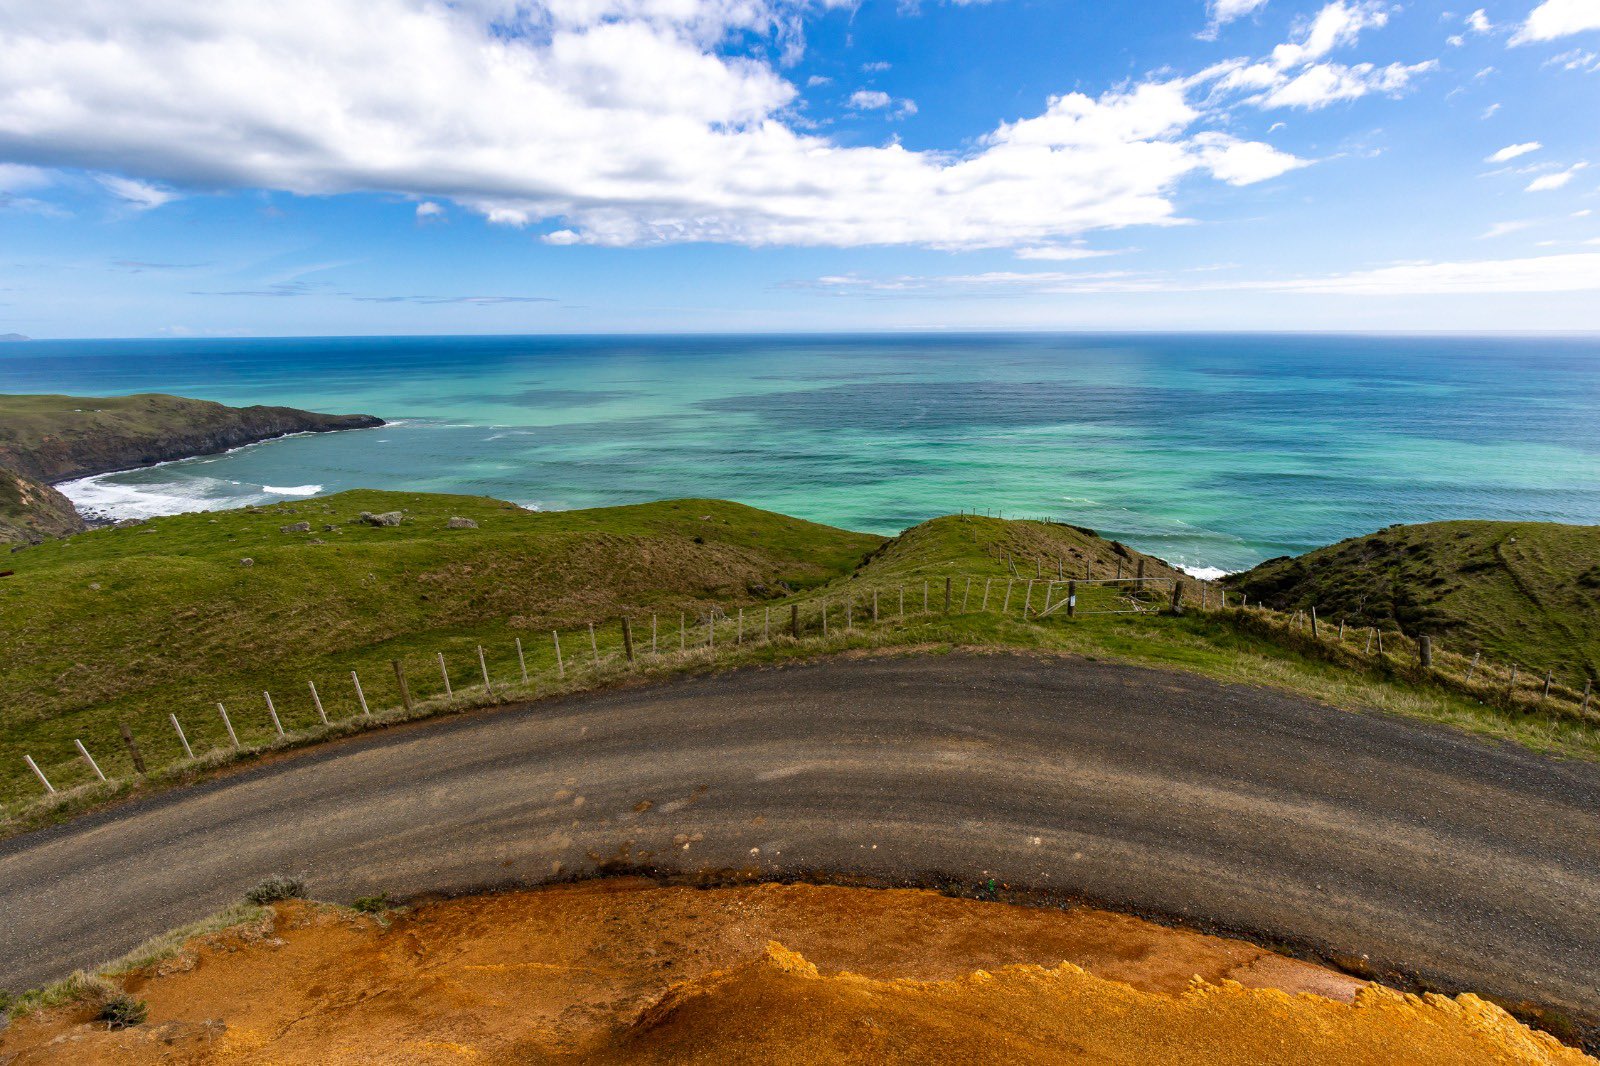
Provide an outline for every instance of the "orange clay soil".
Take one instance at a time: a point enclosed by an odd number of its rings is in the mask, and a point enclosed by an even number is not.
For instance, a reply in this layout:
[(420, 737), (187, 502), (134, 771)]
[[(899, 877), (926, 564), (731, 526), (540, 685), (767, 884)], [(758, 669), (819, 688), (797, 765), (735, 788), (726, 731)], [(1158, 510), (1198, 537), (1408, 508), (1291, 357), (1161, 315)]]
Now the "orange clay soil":
[(0, 1063), (222, 1063), (839, 1062), (1374, 1063), (1594, 1063), (1476, 998), (1410, 997), (1245, 944), (1088, 909), (1057, 911), (947, 898), (930, 892), (773, 885), (703, 890), (624, 879), (425, 904), (380, 921), (326, 905), (286, 902), (261, 924), (201, 938), (181, 956), (119, 982), (150, 1006), (146, 1025), (109, 1033), (83, 1005), (35, 1015), (0, 1033)]

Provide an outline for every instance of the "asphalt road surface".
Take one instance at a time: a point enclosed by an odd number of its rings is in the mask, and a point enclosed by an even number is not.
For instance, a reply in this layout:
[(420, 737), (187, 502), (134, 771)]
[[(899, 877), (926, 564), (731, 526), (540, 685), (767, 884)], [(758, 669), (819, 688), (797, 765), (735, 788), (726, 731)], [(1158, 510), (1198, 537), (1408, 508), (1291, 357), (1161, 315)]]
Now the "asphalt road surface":
[(1277, 692), (1125, 666), (1011, 656), (952, 655), (834, 662), (739, 672), (480, 713), (354, 738), (0, 844), (0, 986), (19, 990), (118, 955), (145, 938), (221, 908), (273, 871), (303, 875), (314, 897), (344, 900), (385, 891), (398, 898), (582, 874), (619, 860), (685, 871), (742, 868), (773, 874), (863, 875), (891, 882), (997, 882), (1065, 893), (1139, 913), (1162, 915), (1401, 969), (1447, 989), (1470, 989), (1600, 1018), (1600, 766), (1560, 761), (1396, 718), (1341, 712)]

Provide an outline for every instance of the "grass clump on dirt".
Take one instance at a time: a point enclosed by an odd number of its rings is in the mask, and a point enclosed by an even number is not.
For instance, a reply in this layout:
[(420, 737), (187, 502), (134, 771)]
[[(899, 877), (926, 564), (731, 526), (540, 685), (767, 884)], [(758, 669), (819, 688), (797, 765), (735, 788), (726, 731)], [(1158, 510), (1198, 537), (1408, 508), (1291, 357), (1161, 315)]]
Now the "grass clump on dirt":
[(305, 884), (299, 879), (282, 875), (273, 875), (264, 879), (245, 893), (246, 902), (257, 905), (264, 905), (289, 899), (304, 898), (306, 894)]

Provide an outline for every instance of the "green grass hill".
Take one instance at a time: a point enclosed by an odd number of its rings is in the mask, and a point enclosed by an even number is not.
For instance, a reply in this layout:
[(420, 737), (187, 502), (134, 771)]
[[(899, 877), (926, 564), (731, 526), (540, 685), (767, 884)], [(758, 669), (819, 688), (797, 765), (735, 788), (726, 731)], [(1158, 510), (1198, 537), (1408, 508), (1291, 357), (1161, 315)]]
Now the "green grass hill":
[(1600, 669), (1600, 527), (1531, 522), (1451, 521), (1393, 527), (1290, 558), (1274, 559), (1227, 579), (1227, 587), (1281, 609), (1315, 607), (1325, 620), (1398, 629), (1414, 636), (1426, 634), (1466, 655), (1477, 651), (1503, 662), (1515, 662), (1533, 670), (1571, 670), (1594, 679)]

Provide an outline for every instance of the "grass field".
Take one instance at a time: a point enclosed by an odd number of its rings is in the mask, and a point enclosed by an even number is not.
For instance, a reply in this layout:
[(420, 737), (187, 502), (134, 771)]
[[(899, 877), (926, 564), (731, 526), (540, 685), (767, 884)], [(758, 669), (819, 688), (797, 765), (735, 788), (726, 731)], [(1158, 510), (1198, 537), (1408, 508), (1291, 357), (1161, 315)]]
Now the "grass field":
[(1463, 653), (1482, 651), (1485, 656), (1541, 673), (1548, 669), (1600, 678), (1600, 527), (1528, 522), (1453, 521), (1394, 527), (1314, 551), (1303, 556), (1269, 561), (1227, 581), (1229, 587), (1281, 609), (1317, 607), (1323, 619), (1398, 628), (1413, 635), (1427, 634)]
[[(175, 780), (236, 758), (215, 704), (226, 703), (246, 756), (407, 718), (689, 670), (716, 669), (860, 649), (987, 647), (1102, 657), (1188, 670), (1227, 681), (1273, 685), (1342, 706), (1410, 714), (1568, 754), (1600, 756), (1594, 724), (1544, 709), (1509, 711), (1481, 692), (1430, 683), (1348, 647), (1308, 641), (1279, 620), (1238, 611), (1162, 613), (1178, 571), (1075, 526), (968, 516), (936, 518), (887, 541), (719, 501), (684, 500), (629, 507), (537, 514), (489, 499), (407, 493), (354, 492), (263, 508), (166, 518), (43, 544), (10, 556), (16, 575), (0, 580), (0, 640), (14, 653), (0, 684), (0, 802), (33, 825), (40, 789), (21, 757), (31, 753), (59, 789), (93, 786), (56, 812), (126, 789), (132, 766), (117, 729), (127, 721), (152, 768), (177, 767)], [(1078, 616), (1037, 618), (1048, 594), (1058, 604), (1067, 590), (1056, 578), (1124, 579), (1124, 584), (1079, 585)], [(118, 784), (98, 785), (72, 745), (81, 738)], [(361, 511), (404, 511), (397, 528), (356, 522)], [(177, 714), (200, 760), (187, 763), (167, 714)], [(623, 663), (621, 617), (630, 617), (639, 662)], [(405, 712), (390, 660), (402, 661), (415, 707)], [(363, 720), (349, 671), (358, 670), (375, 721)], [(798, 604), (806, 640), (785, 637), (791, 604)], [(322, 727), (311, 699), (312, 681), (334, 726)], [(1128, 581), (1142, 565), (1151, 587), (1141, 598)], [(269, 691), (286, 736), (277, 736), (263, 694)], [(479, 647), (495, 688), (483, 692)], [(471, 518), (478, 528), (449, 529), (451, 517)], [(1188, 580), (1187, 602), (1197, 604), (1202, 584)], [(564, 656), (558, 669), (552, 630), (559, 630)], [(869, 622), (876, 595), (881, 623)], [(281, 531), (303, 521), (310, 532)]]

